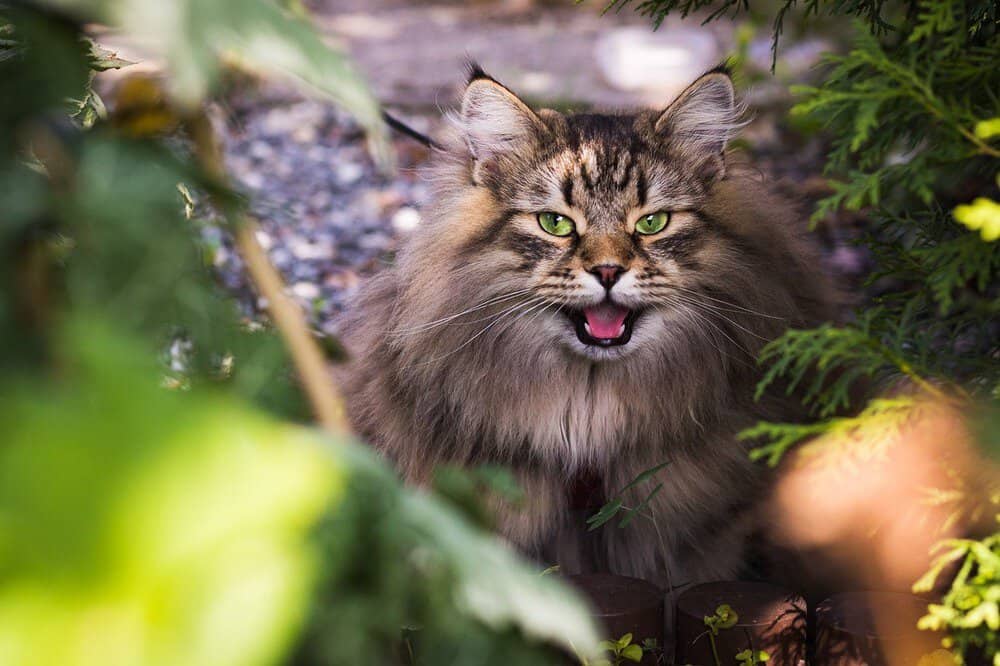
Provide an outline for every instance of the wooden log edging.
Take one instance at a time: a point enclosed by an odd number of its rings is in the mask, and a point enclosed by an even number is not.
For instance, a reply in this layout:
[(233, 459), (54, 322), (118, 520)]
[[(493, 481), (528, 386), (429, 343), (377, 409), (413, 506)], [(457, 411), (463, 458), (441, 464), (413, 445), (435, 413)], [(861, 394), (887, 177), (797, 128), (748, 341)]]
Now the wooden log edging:
[[(734, 666), (739, 663), (737, 656), (747, 650), (757, 653), (764, 650), (768, 655), (767, 666), (803, 666), (806, 662), (807, 608), (803, 598), (782, 588), (764, 583), (732, 581), (700, 584), (685, 591), (678, 597), (676, 613), (676, 663), (703, 666)], [(729, 609), (732, 613), (727, 621), (706, 622), (706, 618), (716, 617), (720, 607)]]
[[(602, 626), (607, 640), (615, 640), (626, 634), (632, 634), (634, 644), (641, 645), (648, 639), (654, 639), (657, 645), (663, 647), (665, 638), (664, 593), (659, 587), (645, 580), (609, 574), (568, 574), (565, 579), (583, 594), (592, 604), (594, 617)], [(646, 652), (640, 664), (657, 664), (657, 652)]]
[(909, 594), (891, 592), (857, 591), (838, 594), (827, 598), (816, 607), (816, 644), (813, 665), (818, 666), (894, 666), (898, 664), (917, 664), (921, 658), (934, 652), (940, 647), (940, 636), (931, 632), (921, 631), (916, 628), (917, 620), (926, 613), (928, 601)]
[[(766, 666), (911, 666), (940, 652), (940, 635), (916, 629), (917, 621), (926, 612), (928, 600), (910, 594), (880, 591), (853, 591), (833, 595), (813, 607), (801, 595), (767, 583), (743, 581), (722, 581), (702, 584), (686, 589), (677, 596), (672, 627), (665, 627), (665, 592), (646, 580), (608, 574), (576, 574), (565, 578), (591, 602), (594, 619), (603, 626), (604, 638), (612, 641), (631, 633), (635, 645), (652, 638), (661, 649), (645, 653), (641, 663), (704, 666), (736, 666), (749, 663), (760, 666), (756, 658), (762, 651), (767, 653)], [(754, 658), (746, 662), (748, 649)]]

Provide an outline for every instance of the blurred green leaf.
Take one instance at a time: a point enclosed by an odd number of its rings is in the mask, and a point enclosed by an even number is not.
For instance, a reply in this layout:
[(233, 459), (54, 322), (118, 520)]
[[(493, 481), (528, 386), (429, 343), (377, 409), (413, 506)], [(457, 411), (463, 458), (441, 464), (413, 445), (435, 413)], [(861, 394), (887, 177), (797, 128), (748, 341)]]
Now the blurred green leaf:
[(56, 382), (6, 384), (0, 416), (7, 430), (0, 460), (0, 663), (22, 666), (103, 666), (117, 664), (231, 666), (272, 662), (284, 652), (303, 618), (318, 561), (307, 534), (342, 486), (337, 464), (318, 436), (302, 428), (276, 423), (224, 399), (166, 392), (158, 387), (144, 351), (112, 333), (100, 320), (76, 320), (67, 327), (59, 348), (65, 375)]
[(379, 106), (362, 78), (344, 55), (326, 44), (306, 20), (288, 13), (271, 0), (176, 0), (168, 2), (150, 2), (146, 0), (42, 0), (44, 4), (70, 12), (84, 20), (96, 20), (120, 29), (164, 57), (170, 66), (169, 86), (180, 106), (193, 107), (206, 97), (216, 84), (225, 61), (265, 74), (286, 76), (341, 105), (358, 119), (369, 133), (377, 159), (384, 164), (391, 163)]
[(92, 40), (89, 40), (90, 46), (90, 67), (96, 71), (106, 71), (112, 69), (119, 69), (134, 64), (134, 62), (118, 57), (117, 53), (109, 50), (101, 46)]
[(632, 644), (627, 646), (622, 650), (621, 655), (624, 658), (637, 663), (643, 660), (643, 650), (641, 646), (637, 644)]

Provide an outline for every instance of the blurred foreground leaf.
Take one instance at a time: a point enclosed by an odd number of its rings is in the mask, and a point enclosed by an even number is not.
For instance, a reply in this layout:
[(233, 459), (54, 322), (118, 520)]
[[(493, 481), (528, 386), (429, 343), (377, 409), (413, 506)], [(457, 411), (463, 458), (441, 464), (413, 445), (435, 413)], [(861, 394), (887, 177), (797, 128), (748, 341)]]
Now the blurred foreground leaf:
[(107, 666), (113, 664), (213, 666), (272, 663), (283, 653), (303, 620), (319, 560), (307, 534), (342, 487), (342, 474), (316, 435), (301, 427), (280, 424), (223, 399), (172, 393), (158, 388), (151, 368), (133, 348), (92, 321), (71, 326), (62, 352), (67, 374), (53, 385), (7, 385), (0, 418), (7, 428), (0, 465), (0, 663), (14, 665)]
[(0, 418), (7, 426), (7, 438), (0, 452), (0, 664), (18, 666), (106, 666), (110, 664), (213, 666), (278, 663), (294, 642), (302, 664), (354, 664), (367, 657), (380, 664), (390, 660), (404, 626), (419, 627), (417, 651), (428, 665), (468, 657), (463, 663), (547, 664), (556, 656), (555, 646), (585, 654), (596, 644), (596, 632), (583, 603), (558, 579), (542, 577), (488, 533), (473, 527), (443, 501), (403, 488), (390, 470), (367, 449), (344, 442), (332, 447), (319, 432), (275, 421), (209, 390), (169, 391), (158, 386), (158, 363), (97, 320), (73, 320), (57, 348), (63, 372), (58, 380), (7, 382)]
[(193, 107), (206, 97), (216, 84), (226, 61), (263, 74), (289, 77), (344, 107), (369, 133), (377, 160), (384, 164), (391, 162), (378, 105), (363, 79), (342, 53), (327, 45), (305, 19), (287, 12), (270, 0), (176, 0), (151, 2), (147, 0), (42, 0), (44, 4), (69, 12), (85, 21), (99, 21), (120, 29), (163, 57), (170, 67), (169, 88), (181, 106)]

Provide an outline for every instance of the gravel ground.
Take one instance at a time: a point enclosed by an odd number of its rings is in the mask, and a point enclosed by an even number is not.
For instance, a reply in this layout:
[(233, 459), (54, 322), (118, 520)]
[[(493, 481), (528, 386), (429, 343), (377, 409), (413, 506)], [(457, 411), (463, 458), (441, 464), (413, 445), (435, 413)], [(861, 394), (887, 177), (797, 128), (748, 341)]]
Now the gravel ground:
[[(226, 141), (227, 165), (238, 183), (250, 196), (250, 211), (260, 222), (259, 240), (278, 269), (283, 273), (292, 295), (308, 308), (318, 329), (333, 333), (333, 318), (358, 287), (361, 279), (389, 261), (402, 236), (419, 224), (419, 207), (427, 200), (428, 190), (415, 167), (427, 158), (428, 149), (404, 137), (394, 140), (399, 167), (391, 177), (378, 172), (367, 153), (364, 135), (347, 115), (327, 105), (307, 99), (273, 106), (256, 106), (230, 123)], [(212, 244), (220, 246), (215, 259), (225, 286), (241, 296), (251, 311), (264, 305), (252, 297), (238, 257), (217, 230), (208, 230)]]

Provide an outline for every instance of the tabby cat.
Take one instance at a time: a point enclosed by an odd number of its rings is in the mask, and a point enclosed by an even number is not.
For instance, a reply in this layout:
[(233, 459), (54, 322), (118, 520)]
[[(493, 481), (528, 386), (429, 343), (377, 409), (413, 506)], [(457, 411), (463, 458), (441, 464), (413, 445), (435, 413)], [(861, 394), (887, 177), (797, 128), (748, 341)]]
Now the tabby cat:
[[(665, 109), (619, 114), (569, 114), (531, 108), (481, 69), (473, 66), (453, 128), (433, 157), (434, 200), (393, 266), (370, 280), (341, 328), (352, 359), (344, 375), (349, 415), (357, 431), (389, 457), (407, 481), (426, 485), (440, 464), (508, 466), (527, 495), (521, 506), (498, 503), (500, 533), (525, 552), (568, 571), (605, 570), (674, 585), (739, 576), (746, 568), (747, 539), (757, 526), (755, 507), (766, 494), (765, 471), (751, 463), (735, 433), (759, 419), (797, 418), (797, 402), (777, 393), (752, 400), (759, 371), (754, 354), (788, 327), (810, 327), (830, 316), (830, 300), (818, 257), (794, 211), (750, 174), (727, 163), (723, 149), (743, 122), (729, 73), (722, 67), (700, 77)], [(642, 472), (667, 462), (651, 479), (626, 490), (621, 499), (633, 507), (662, 484), (636, 519), (624, 530), (613, 524), (589, 533), (584, 519)]]

